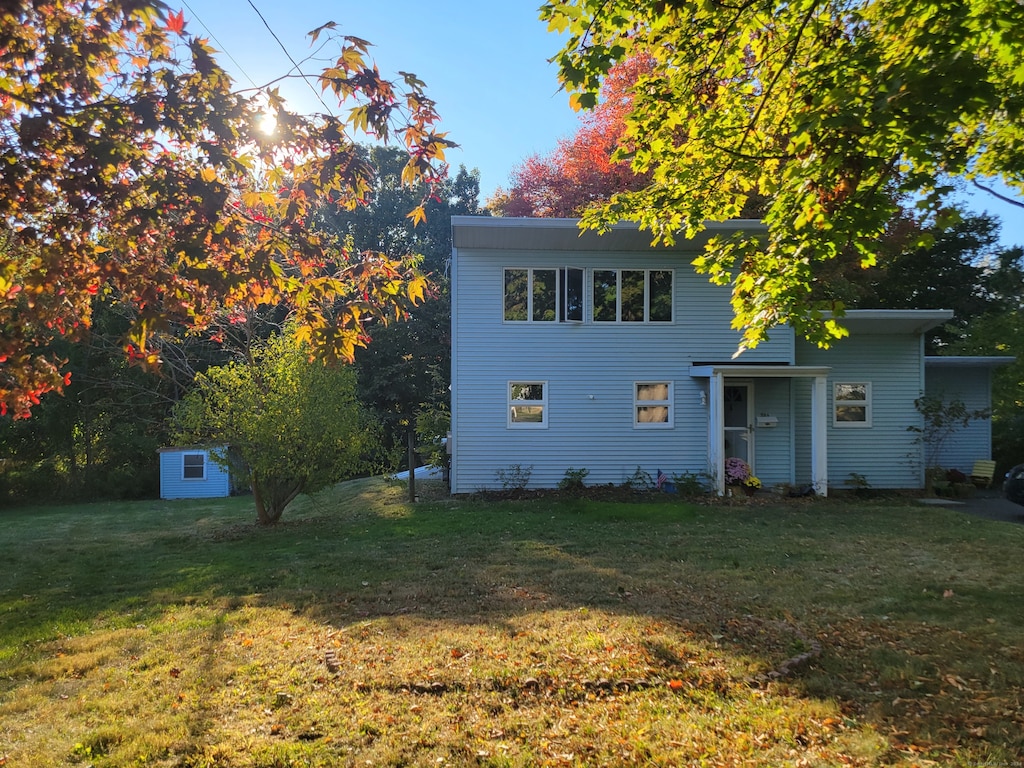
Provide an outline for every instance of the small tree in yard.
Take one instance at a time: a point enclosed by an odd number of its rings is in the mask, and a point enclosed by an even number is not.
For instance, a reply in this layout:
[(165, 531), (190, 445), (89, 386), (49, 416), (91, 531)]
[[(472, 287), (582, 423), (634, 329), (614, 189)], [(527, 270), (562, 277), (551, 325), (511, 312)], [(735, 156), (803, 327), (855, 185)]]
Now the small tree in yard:
[(214, 458), (235, 472), (249, 472), (259, 525), (275, 525), (289, 503), (301, 493), (309, 493), (369, 470), (379, 443), (379, 430), (356, 398), (356, 373), (348, 366), (328, 366), (310, 359), (310, 349), (296, 343), (291, 335), (286, 333), (257, 344), (248, 360), (213, 368), (196, 377), (195, 386), (176, 407), (172, 421), (176, 439), (183, 444), (229, 444), (232, 453)]

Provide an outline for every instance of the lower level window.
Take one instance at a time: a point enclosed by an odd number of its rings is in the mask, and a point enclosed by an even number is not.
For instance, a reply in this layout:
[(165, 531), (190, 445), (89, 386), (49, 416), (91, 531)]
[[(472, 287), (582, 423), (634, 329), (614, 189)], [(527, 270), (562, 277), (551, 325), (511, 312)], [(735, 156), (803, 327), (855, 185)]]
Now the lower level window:
[(200, 480), (205, 479), (205, 470), (206, 458), (205, 454), (199, 453), (193, 454), (183, 454), (183, 479), (195, 479)]
[(636, 382), (634, 388), (634, 426), (639, 427), (668, 427), (672, 425), (672, 382)]
[(871, 382), (845, 383), (836, 382), (833, 388), (833, 426), (838, 427), (870, 427), (872, 422), (871, 403)]
[(511, 381), (508, 388), (508, 426), (516, 428), (538, 428), (547, 426), (547, 383), (536, 381)]

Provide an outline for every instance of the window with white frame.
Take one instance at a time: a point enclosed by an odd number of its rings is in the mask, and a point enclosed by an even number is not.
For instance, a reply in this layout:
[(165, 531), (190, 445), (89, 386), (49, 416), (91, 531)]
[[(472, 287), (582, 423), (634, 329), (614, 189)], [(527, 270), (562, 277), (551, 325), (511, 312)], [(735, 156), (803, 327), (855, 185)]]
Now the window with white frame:
[(673, 322), (673, 270), (597, 269), (593, 271), (593, 321), (598, 322), (648, 322), (652, 323)]
[(547, 426), (547, 382), (541, 381), (510, 381), (508, 387), (508, 427), (513, 428), (543, 428)]
[(871, 388), (871, 382), (836, 382), (833, 386), (833, 427), (870, 427), (872, 423)]
[(673, 423), (673, 391), (672, 382), (634, 382), (634, 426), (646, 428), (653, 427), (671, 427)]
[(204, 480), (206, 475), (206, 455), (202, 453), (186, 453), (182, 455), (183, 463), (183, 471), (182, 478), (188, 480)]
[(565, 266), (565, 268), (504, 268), (503, 273), (503, 319), (508, 322), (582, 322), (584, 290), (583, 269)]

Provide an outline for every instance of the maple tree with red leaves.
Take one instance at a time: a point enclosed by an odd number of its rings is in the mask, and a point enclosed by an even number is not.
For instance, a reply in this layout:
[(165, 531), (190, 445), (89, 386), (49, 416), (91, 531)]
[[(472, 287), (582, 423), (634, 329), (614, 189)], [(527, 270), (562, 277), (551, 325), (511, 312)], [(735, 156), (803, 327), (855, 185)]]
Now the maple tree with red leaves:
[[(159, 366), (153, 336), (174, 321), (202, 330), (223, 315), (268, 306), (288, 306), (298, 338), (323, 358), (351, 360), (356, 347), (365, 343), (367, 321), (399, 318), (407, 306), (422, 299), (426, 280), (401, 258), (380, 253), (348, 253), (339, 241), (305, 226), (311, 212), (326, 203), (350, 209), (363, 204), (372, 186), (373, 170), (360, 158), (352, 135), (361, 134), (402, 145), (408, 157), (402, 181), (431, 187), (445, 177), (444, 150), (453, 144), (437, 129), (438, 115), (420, 80), (405, 72), (394, 81), (383, 78), (368, 57), (369, 42), (337, 34), (331, 22), (309, 34), (337, 47), (337, 59), (317, 76), (321, 91), (336, 98), (344, 117), (292, 113), (274, 88), (240, 94), (205, 40), (189, 35), (185, 17), (158, 0), (56, 0), (43, 4), (26, 0), (6, 4), (0, 14), (0, 233), (0, 412), (26, 417), (45, 392), (61, 390), (67, 381), (62, 362), (47, 347), (56, 338), (78, 339), (88, 331), (94, 300), (131, 306), (135, 318), (124, 344), (130, 357), (144, 365)], [(272, 137), (260, 130), (265, 110), (274, 111), (278, 126)], [(422, 204), (409, 213), (414, 222), (423, 219)]]
[(643, 188), (650, 182), (649, 174), (634, 172), (628, 160), (612, 160), (612, 153), (622, 144), (625, 127), (624, 118), (632, 104), (632, 91), (639, 77), (651, 71), (652, 59), (639, 55), (621, 62), (612, 68), (602, 86), (599, 104), (582, 118), (579, 130), (570, 137), (561, 139), (553, 153), (530, 156), (512, 171), (510, 190), (499, 190), (488, 203), (488, 207), (497, 215), (535, 217), (577, 217), (589, 204), (610, 199), (615, 193)]

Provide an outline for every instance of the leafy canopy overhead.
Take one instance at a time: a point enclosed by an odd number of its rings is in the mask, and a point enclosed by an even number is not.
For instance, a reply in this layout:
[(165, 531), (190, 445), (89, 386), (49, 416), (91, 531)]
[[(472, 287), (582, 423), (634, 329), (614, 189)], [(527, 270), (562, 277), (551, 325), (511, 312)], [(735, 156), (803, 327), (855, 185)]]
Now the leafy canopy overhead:
[(707, 222), (738, 217), (751, 195), (766, 198), (765, 233), (713, 239), (694, 264), (718, 283), (733, 283), (734, 326), (744, 329), (744, 346), (756, 345), (773, 325), (786, 322), (821, 344), (844, 333), (825, 313), (842, 312), (842, 304), (809, 298), (821, 264), (841, 253), (854, 252), (865, 265), (873, 264), (875, 244), (903, 196), (913, 196), (923, 208), (939, 211), (953, 175), (980, 182), (998, 176), (1018, 192), (1024, 188), (1024, 4), (1007, 0), (800, 0), (791, 3), (778, 0), (554, 0), (540, 10), (550, 29), (570, 36), (557, 58), (561, 79), (578, 107), (593, 108), (601, 83), (615, 63), (640, 53), (653, 57), (653, 72), (637, 81), (620, 156), (628, 157), (637, 173), (650, 173), (650, 183), (641, 190), (623, 192), (587, 212), (582, 225), (600, 229), (622, 219), (637, 221), (658, 241), (671, 242), (680, 233), (692, 238)]
[[(439, 118), (419, 79), (404, 72), (396, 82), (383, 78), (369, 58), (367, 41), (336, 35), (333, 22), (311, 32), (319, 56), (333, 47), (338, 57), (315, 79), (324, 99), (334, 99), (341, 108), (306, 117), (290, 112), (275, 89), (239, 94), (206, 41), (188, 34), (185, 18), (158, 0), (53, 0), (44, 4), (25, 1), (5, 4), (0, 16), (0, 412), (26, 415), (42, 393), (63, 387), (62, 361), (45, 350), (55, 336), (78, 337), (89, 324), (94, 297), (126, 304), (136, 317), (127, 341), (129, 355), (149, 365), (160, 362), (151, 345), (152, 334), (176, 320), (202, 329), (215, 318), (267, 304), (290, 307), (298, 336), (322, 357), (351, 359), (355, 347), (365, 342), (365, 321), (394, 317), (423, 296), (424, 280), (404, 263), (380, 253), (350, 254), (339, 240), (306, 227), (307, 216), (324, 203), (349, 209), (362, 204), (371, 188), (372, 172), (350, 137), (356, 134), (397, 142), (406, 152), (402, 181), (435, 184), (444, 176), (444, 150), (452, 144), (434, 128)], [(267, 109), (277, 114), (273, 136), (260, 129)], [(423, 218), (422, 203), (410, 212), (415, 222)]]

